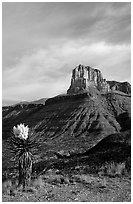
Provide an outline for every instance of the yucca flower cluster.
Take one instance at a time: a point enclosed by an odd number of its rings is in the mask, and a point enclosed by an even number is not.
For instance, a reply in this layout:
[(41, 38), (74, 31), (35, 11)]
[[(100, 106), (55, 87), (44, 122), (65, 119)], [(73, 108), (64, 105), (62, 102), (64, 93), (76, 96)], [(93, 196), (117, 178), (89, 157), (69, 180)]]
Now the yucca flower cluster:
[(16, 138), (17, 136), (18, 138), (26, 140), (28, 137), (28, 133), (29, 129), (28, 126), (24, 126), (24, 124), (19, 124), (21, 125), (17, 125), (17, 127), (14, 126), (13, 128), (13, 132)]
[(10, 137), (8, 142), (9, 144), (9, 148), (14, 155), (16, 159), (19, 159), (21, 155), (25, 152), (29, 152), (31, 155), (31, 152), (35, 152), (34, 151), (38, 146), (37, 138), (35, 134), (34, 135), (34, 131), (29, 129), (28, 124), (26, 127), (25, 125), (21, 123), (22, 124), (20, 124), (15, 127), (14, 125), (13, 130), (12, 134), (13, 133), (12, 137)]

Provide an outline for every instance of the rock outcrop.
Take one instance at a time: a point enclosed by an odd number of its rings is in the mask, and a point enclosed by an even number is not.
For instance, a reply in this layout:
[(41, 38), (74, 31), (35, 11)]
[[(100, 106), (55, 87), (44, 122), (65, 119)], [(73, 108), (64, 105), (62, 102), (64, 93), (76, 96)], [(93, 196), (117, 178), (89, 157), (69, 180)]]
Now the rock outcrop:
[(111, 81), (107, 81), (107, 82), (109, 85), (111, 90), (114, 91), (120, 91), (130, 95), (131, 93), (131, 85), (127, 82), (123, 82)]
[(85, 66), (80, 64), (80, 65), (73, 69), (72, 72), (71, 84), (68, 90), (67, 89), (67, 94), (69, 95), (82, 93), (87, 91), (89, 87), (94, 87), (99, 91), (102, 93), (106, 93), (110, 91), (114, 91), (121, 92), (125, 93), (129, 95), (131, 94), (131, 85), (127, 82), (108, 81), (105, 79), (104, 79), (100, 70), (92, 68), (89, 66)]
[(107, 80), (103, 78), (101, 73), (100, 70), (91, 68), (92, 67), (81, 65), (80, 65), (73, 69), (72, 74), (71, 83), (70, 87), (67, 92), (67, 94), (73, 94), (77, 93), (82, 92), (88, 89), (88, 87), (92, 86), (96, 88), (101, 92), (108, 92), (110, 90), (110, 86), (109, 85), (106, 81)]

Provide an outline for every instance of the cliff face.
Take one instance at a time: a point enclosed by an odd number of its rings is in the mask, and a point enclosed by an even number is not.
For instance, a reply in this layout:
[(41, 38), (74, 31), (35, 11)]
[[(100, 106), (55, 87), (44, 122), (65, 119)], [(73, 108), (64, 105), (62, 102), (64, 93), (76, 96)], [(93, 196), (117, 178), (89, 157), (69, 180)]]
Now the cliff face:
[(101, 92), (108, 92), (110, 90), (110, 86), (109, 85), (106, 81), (107, 80), (103, 79), (102, 75), (100, 71), (101, 70), (90, 68), (92, 67), (80, 65), (73, 69), (72, 74), (71, 83), (70, 87), (67, 92), (67, 94), (72, 94), (82, 92), (88, 89), (88, 87), (92, 86), (96, 88)]
[(71, 84), (68, 90), (67, 89), (67, 94), (73, 94), (82, 93), (88, 91), (89, 87), (93, 87), (103, 93), (107, 93), (110, 91), (119, 91), (130, 95), (131, 93), (131, 85), (127, 82), (108, 81), (105, 79), (104, 79), (100, 70), (91, 68), (92, 67), (81, 65), (80, 65), (73, 69), (72, 73)]
[(111, 90), (114, 90), (123, 92), (127, 94), (131, 94), (131, 85), (127, 82), (123, 82), (111, 81), (107, 81), (107, 82), (109, 85)]

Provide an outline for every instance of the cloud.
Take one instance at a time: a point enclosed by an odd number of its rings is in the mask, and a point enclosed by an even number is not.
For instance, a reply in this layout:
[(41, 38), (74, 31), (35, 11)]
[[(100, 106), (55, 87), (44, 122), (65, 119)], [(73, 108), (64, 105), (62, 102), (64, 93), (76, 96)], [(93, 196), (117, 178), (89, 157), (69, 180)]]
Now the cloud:
[(104, 41), (109, 44), (130, 44), (131, 26), (131, 10), (130, 12), (131, 3), (127, 2), (127, 3), (118, 2), (112, 3), (102, 3), (80, 2), (74, 3), (68, 2), (56, 3), (14, 3), (4, 2), (3, 6), (3, 67), (5, 68), (16, 63), (16, 60), (22, 56), (27, 52), (36, 48), (38, 49), (41, 48), (45, 49), (50, 46), (54, 44), (58, 44), (58, 41), (70, 40), (74, 40), (76, 39), (80, 41), (83, 40), (89, 44)]
[(70, 84), (71, 73), (72, 69), (79, 64), (88, 65), (101, 70), (105, 78), (109, 80), (115, 80), (122, 81), (126, 80), (130, 81), (130, 66), (130, 56), (131, 52), (130, 48), (131, 20), (131, 10), (130, 12), (131, 3), (128, 2), (124, 3), (120, 2), (110, 3), (103, 2), (98, 3), (94, 2), (77, 2), (33, 3), (16, 3), (3, 2), (3, 16), (2, 20), (3, 34), (2, 42), (3, 46), (3, 74), (3, 98), (7, 98), (19, 100), (31, 100), (44, 97), (50, 97), (65, 92), (68, 88)]
[(58, 94), (66, 92), (70, 84), (71, 73), (72, 69), (76, 67), (79, 63), (97, 68), (102, 71), (104, 77), (108, 79), (121, 81), (125, 78), (129, 78), (130, 74), (130, 45), (119, 45), (115, 46), (113, 45), (109, 45), (103, 42), (91, 44), (92, 45), (80, 44), (76, 41), (70, 41), (63, 44), (58, 44), (58, 46), (52, 46), (48, 49), (43, 49), (37, 50), (27, 55), (23, 56), (15, 66), (11, 69), (7, 69), (3, 71), (3, 98), (18, 99), (23, 98), (23, 100), (31, 100), (34, 98), (51, 97)]

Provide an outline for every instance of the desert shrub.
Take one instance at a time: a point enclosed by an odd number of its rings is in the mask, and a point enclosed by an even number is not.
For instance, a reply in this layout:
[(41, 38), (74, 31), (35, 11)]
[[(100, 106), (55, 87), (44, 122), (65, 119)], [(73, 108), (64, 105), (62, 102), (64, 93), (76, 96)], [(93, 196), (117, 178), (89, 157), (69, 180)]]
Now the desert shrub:
[(35, 188), (39, 188), (44, 186), (44, 181), (42, 177), (40, 175), (39, 177), (33, 180), (32, 179), (32, 184)]
[(6, 181), (2, 182), (2, 191), (3, 193), (9, 191), (9, 190), (12, 186), (12, 181), (10, 180), (4, 180)]
[(62, 175), (49, 175), (47, 178), (47, 182), (55, 184), (63, 184), (64, 180), (64, 176)]
[(130, 173), (131, 173), (131, 157), (129, 157), (126, 159), (126, 163), (125, 163), (127, 171)]
[(88, 175), (82, 174), (80, 175), (76, 175), (74, 176), (74, 180), (77, 182), (86, 183), (90, 183), (90, 176)]
[(125, 162), (119, 163), (113, 162), (109, 162), (111, 163), (106, 163), (101, 166), (100, 169), (99, 174), (102, 173), (100, 174), (110, 176), (112, 177), (125, 175), (127, 171), (126, 169)]

